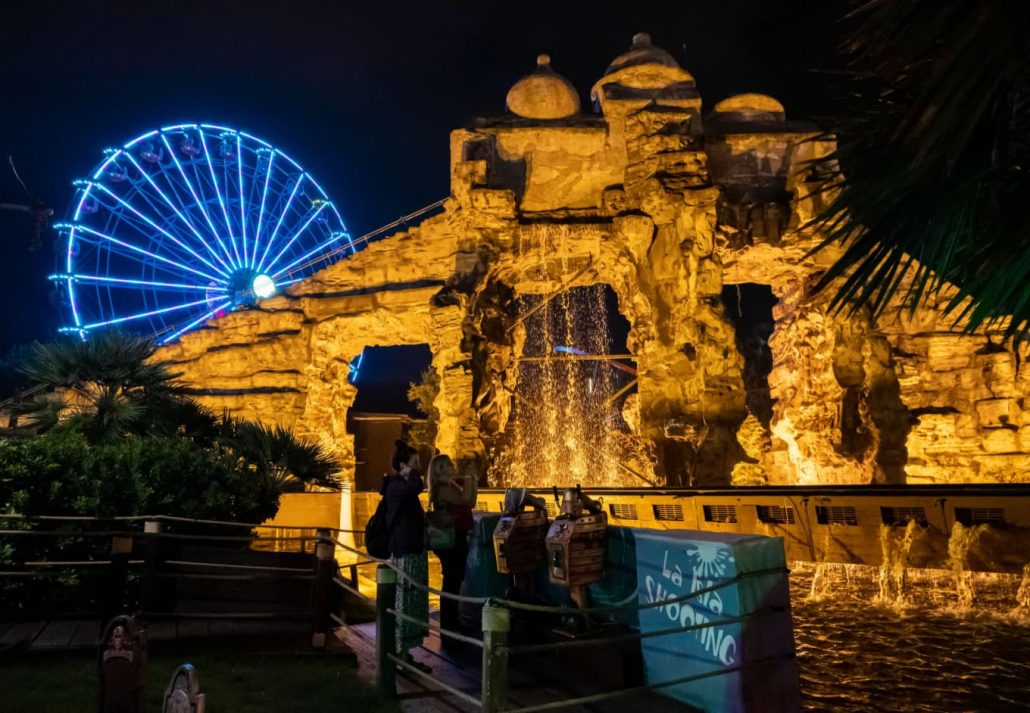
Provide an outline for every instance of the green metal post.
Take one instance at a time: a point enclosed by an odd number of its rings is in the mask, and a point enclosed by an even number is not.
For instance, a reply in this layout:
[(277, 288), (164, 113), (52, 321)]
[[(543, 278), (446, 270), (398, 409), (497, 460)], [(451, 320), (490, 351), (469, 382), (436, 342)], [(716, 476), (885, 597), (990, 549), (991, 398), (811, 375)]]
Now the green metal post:
[(396, 666), (387, 656), (396, 652), (396, 618), (387, 611), (395, 606), (397, 583), (397, 573), (389, 566), (380, 564), (377, 568), (376, 573), (377, 592), (376, 597), (376, 644), (377, 662), (376, 683), (380, 692), (387, 697), (396, 697)]
[(497, 713), (507, 709), (508, 670), (508, 634), (510, 630), (510, 613), (508, 609), (490, 604), (483, 606), (482, 615), (483, 643), (482, 676), (482, 713)]

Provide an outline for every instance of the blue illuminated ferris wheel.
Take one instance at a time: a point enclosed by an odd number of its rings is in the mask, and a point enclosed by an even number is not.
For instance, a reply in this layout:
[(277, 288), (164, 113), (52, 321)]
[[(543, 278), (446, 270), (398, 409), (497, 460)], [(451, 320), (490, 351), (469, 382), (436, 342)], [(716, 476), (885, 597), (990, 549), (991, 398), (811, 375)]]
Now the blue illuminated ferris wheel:
[(319, 185), (299, 164), (275, 147), (242, 131), (206, 124), (180, 124), (144, 133), (118, 149), (111, 149), (88, 179), (77, 181), (71, 221), (56, 225), (63, 237), (59, 273), (50, 276), (63, 290), (72, 322), (61, 329), (86, 338), (92, 331), (114, 326), (155, 336), (162, 345), (226, 312), (248, 306), (305, 277), (355, 248), (338, 212)]

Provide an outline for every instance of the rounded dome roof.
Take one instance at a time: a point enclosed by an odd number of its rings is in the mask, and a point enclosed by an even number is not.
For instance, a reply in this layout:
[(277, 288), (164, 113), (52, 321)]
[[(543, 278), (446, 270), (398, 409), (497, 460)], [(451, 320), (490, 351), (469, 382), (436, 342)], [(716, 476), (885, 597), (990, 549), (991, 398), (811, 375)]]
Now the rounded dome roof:
[(650, 34), (641, 32), (633, 35), (633, 44), (629, 50), (615, 58), (610, 64), (605, 72), (606, 76), (627, 67), (650, 64), (656, 64), (677, 69), (681, 69), (679, 64), (670, 53), (652, 44)]
[(723, 120), (740, 121), (771, 120), (783, 121), (785, 117), (785, 110), (782, 104), (774, 98), (767, 95), (756, 93), (745, 93), (729, 97), (717, 103), (713, 111), (713, 116)]
[(536, 70), (517, 81), (509, 90), (506, 97), (506, 103), (508, 110), (520, 117), (531, 119), (544, 120), (569, 118), (580, 112), (580, 99), (576, 89), (569, 80), (557, 73), (551, 67), (549, 54), (540, 54), (537, 59), (537, 66)]

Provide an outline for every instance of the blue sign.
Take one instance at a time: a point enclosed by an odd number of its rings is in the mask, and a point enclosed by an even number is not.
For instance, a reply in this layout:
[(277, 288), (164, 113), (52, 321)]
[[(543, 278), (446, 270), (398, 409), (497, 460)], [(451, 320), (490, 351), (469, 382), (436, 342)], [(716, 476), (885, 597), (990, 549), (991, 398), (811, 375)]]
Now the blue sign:
[(691, 630), (641, 640), (647, 683), (656, 683), (693, 675), (729, 671), (658, 691), (707, 711), (788, 711), (797, 709), (799, 696), (789, 605), (788, 578), (782, 539), (776, 538), (692, 531), (636, 530), (635, 537), (639, 603), (656, 605), (639, 611), (640, 631), (646, 633), (682, 627), (699, 627)]

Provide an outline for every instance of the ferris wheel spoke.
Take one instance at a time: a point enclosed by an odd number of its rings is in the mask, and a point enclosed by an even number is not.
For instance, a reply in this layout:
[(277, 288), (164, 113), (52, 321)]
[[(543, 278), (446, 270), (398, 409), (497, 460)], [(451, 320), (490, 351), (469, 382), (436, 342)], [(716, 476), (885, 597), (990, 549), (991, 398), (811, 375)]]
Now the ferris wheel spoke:
[(160, 226), (152, 219), (138, 210), (128, 202), (102, 184), (96, 182), (95, 186), (115, 200), (120, 205), (146, 224), (170, 240), (193, 257), (199, 260), (212, 269), (223, 276), (228, 276), (225, 272), (208, 261), (174, 235)]
[(286, 252), (296, 241), (325, 208), (327, 204), (323, 202), (307, 219), (299, 230), (297, 230), (294, 234), (286, 243), (273, 260), (268, 264), (267, 269), (270, 272)]
[(244, 267), (248, 267), (247, 250), (247, 235), (246, 216), (245, 212), (246, 208), (246, 203), (244, 195), (243, 157), (240, 133), (236, 133), (236, 159), (238, 174), (238, 184), (240, 201), (239, 204), (241, 237), (242, 243), (243, 263)]
[(251, 265), (256, 265), (259, 243), (265, 212), (265, 207), (275, 154), (275, 151), (269, 152), (269, 162), (266, 173), (259, 211), (258, 221), (253, 242), (253, 254), (251, 260)]
[(287, 215), (298, 190), (306, 175), (302, 172), (298, 177), (285, 206), (267, 243), (261, 259), (258, 263), (256, 270), (261, 272), (269, 251), (274, 242), (283, 221)]
[(180, 304), (172, 306), (138, 313), (122, 317), (119, 317), (108, 320), (80, 326), (78, 329), (87, 331), (101, 327), (128, 322), (158, 315), (190, 308), (211, 303), (207, 298), (199, 300)]
[(143, 280), (132, 278), (122, 278), (74, 273), (70, 274), (51, 275), (51, 279), (65, 280), (70, 279), (77, 283), (93, 283), (110, 284), (130, 288), (142, 287), (165, 288), (169, 290), (215, 292), (225, 293), (228, 289), (224, 286), (215, 284), (204, 285)]
[[(226, 247), (220, 234), (205, 207), (205, 203), (198, 194), (189, 180), (183, 167), (174, 152), (166, 137), (163, 133), (161, 136), (162, 140), (169, 152), (183, 180), (195, 203), (201, 210), (216, 242), (231, 264), (232, 261), (232, 255)], [(230, 269), (232, 265), (227, 265)]]
[(132, 244), (123, 241), (83, 225), (74, 225), (73, 231), (80, 231), (134, 252), (173, 266), (181, 270), (193, 273), (214, 281), (218, 284), (226, 284), (225, 279), (196, 269), (179, 262), (162, 256)]
[(225, 222), (226, 228), (228, 232), (233, 251), (236, 257), (236, 264), (238, 267), (242, 266), (238, 249), (225, 202), (222, 196), (222, 194), (206, 142), (206, 138), (202, 128), (198, 126), (198, 132), (201, 139), (201, 144), (209, 170), (212, 182)]
[(175, 339), (191, 329), (199, 325), (204, 323), (222, 311), (230, 307), (233, 302), (230, 300), (226, 300), (211, 310), (178, 329), (168, 336), (160, 340), (159, 344), (164, 345)]
[(349, 239), (349, 235), (345, 232), (339, 232), (332, 235), (325, 241), (321, 243), (311, 250), (279, 270), (271, 276), (274, 279), (284, 273), (289, 274), (289, 270), (300, 263), (323, 250), (338, 241), (345, 238)]
[[(226, 272), (220, 269), (200, 256), (198, 252), (178, 238), (157, 224), (153, 218), (143, 214), (130, 203), (110, 190), (102, 183), (95, 183), (96, 187), (112, 198), (134, 216), (152, 229), (157, 231), (177, 245), (183, 250), (222, 276), (228, 276)], [(145, 231), (140, 230), (140, 234), (145, 236)]]
[(227, 277), (231, 269), (211, 247), (188, 218), (183, 214), (151, 177), (130, 154), (126, 153), (127, 158), (165, 203), (186, 226), (197, 240), (210, 254), (222, 264), (223, 270), (198, 255), (197, 257), (207, 265)]

